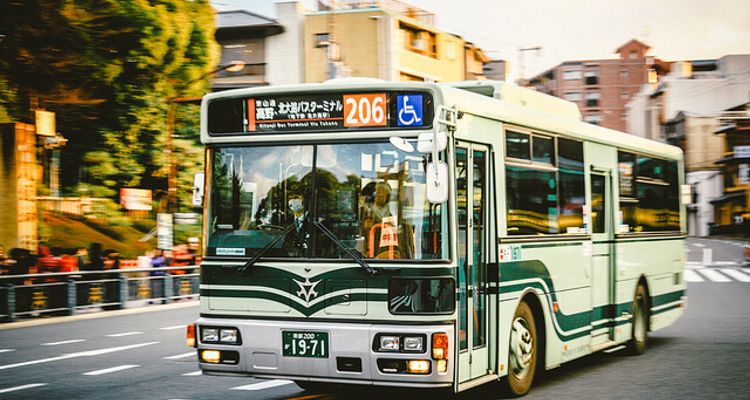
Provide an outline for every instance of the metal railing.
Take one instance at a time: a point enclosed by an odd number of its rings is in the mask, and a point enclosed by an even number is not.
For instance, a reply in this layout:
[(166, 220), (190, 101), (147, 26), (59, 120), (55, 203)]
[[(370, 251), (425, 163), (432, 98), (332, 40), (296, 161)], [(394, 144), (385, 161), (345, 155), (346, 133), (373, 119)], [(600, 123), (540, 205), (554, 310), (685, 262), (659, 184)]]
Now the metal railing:
[(177, 266), (157, 268), (133, 268), (98, 271), (79, 271), (67, 273), (52, 273), (0, 276), (0, 322), (11, 322), (23, 317), (36, 317), (46, 315), (72, 315), (90, 310), (120, 309), (144, 306), (150, 304), (164, 304), (179, 300), (198, 298), (200, 266)]

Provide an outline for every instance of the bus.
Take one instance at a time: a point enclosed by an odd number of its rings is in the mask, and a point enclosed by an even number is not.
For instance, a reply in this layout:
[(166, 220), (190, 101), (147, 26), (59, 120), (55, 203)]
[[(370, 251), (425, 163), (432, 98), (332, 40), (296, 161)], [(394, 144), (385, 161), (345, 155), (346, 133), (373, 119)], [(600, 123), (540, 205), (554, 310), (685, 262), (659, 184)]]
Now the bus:
[(188, 343), (196, 348), (203, 375), (231, 375), (292, 380), (304, 389), (319, 390), (342, 384), (449, 389), (457, 393), (498, 379), (515, 395), (527, 394), (538, 372), (598, 351), (626, 346), (636, 355), (646, 350), (648, 333), (670, 325), (682, 314), (686, 303), (684, 277), (686, 226), (681, 149), (583, 122), (576, 104), (503, 82), (484, 81), (449, 84), (398, 82), (354, 78), (314, 84), (229, 90), (204, 96), (201, 111), (201, 138), (206, 147), (205, 175), (197, 176), (194, 201), (204, 207), (199, 319), (188, 327)]

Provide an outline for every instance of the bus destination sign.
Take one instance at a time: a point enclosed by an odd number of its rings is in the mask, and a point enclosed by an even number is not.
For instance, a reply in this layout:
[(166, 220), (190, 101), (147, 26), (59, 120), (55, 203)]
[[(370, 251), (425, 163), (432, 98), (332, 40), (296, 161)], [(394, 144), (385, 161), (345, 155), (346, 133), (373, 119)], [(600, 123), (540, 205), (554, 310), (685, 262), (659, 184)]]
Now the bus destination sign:
[(400, 129), (419, 128), (423, 129), (431, 126), (432, 120), (431, 95), (421, 92), (410, 92), (398, 93), (376, 92), (374, 93), (331, 93), (296, 95), (262, 96), (245, 99), (244, 107), (246, 119), (243, 131), (248, 133), (306, 131), (336, 131), (368, 128), (373, 129), (382, 128)]

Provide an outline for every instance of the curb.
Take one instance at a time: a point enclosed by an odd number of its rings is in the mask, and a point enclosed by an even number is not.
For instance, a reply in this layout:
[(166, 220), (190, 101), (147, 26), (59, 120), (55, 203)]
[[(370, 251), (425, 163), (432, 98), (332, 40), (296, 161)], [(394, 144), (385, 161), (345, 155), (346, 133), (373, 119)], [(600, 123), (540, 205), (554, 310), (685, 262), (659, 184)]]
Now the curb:
[(199, 305), (199, 300), (191, 300), (193, 301), (180, 302), (167, 304), (125, 309), (119, 310), (97, 312), (70, 316), (54, 317), (43, 319), (38, 319), (0, 324), (0, 331), (6, 330), (42, 326), (77, 321), (136, 314), (142, 313), (162, 311), (176, 309), (195, 307)]

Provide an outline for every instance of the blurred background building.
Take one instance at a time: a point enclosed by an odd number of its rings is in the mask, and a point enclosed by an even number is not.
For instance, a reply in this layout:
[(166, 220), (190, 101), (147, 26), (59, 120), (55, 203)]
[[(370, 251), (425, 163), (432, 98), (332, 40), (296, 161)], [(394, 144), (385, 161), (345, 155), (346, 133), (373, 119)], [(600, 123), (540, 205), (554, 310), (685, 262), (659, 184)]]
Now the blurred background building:
[(36, 200), (36, 188), (38, 180), (39, 170), (37, 163), (37, 137), (34, 125), (19, 123), (0, 124), (0, 192), (0, 208), (3, 212), (3, 222), (0, 226), (0, 245), (4, 246), (6, 250), (17, 247), (35, 251), (37, 246), (38, 224)]
[(670, 64), (648, 55), (650, 46), (634, 39), (617, 48), (615, 52), (619, 57), (615, 59), (605, 59), (566, 61), (530, 79), (529, 84), (542, 92), (574, 102), (578, 105), (586, 122), (622, 131), (626, 130), (626, 105), (632, 96), (639, 91), (643, 83), (656, 83), (659, 77), (669, 71)]

